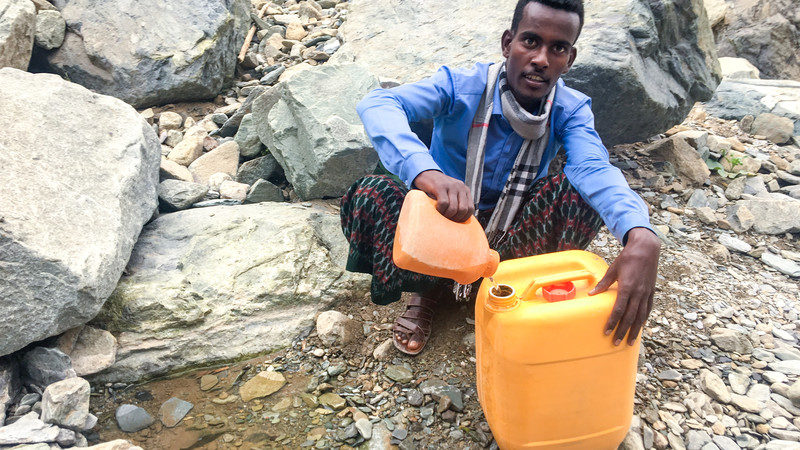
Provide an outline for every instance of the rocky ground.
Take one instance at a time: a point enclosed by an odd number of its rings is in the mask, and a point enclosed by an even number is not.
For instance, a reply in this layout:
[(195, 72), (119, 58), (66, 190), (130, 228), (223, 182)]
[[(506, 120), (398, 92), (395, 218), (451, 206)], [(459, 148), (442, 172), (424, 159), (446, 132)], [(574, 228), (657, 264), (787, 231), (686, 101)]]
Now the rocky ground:
[[(402, 448), (490, 448), (494, 440), (477, 398), (475, 381), (474, 304), (450, 304), (437, 316), (432, 337), (423, 353), (413, 358), (400, 354), (390, 344), (392, 322), (402, 309), (402, 301), (387, 307), (374, 306), (367, 298), (355, 298), (334, 308), (357, 322), (357, 341), (345, 345), (322, 340), (327, 333), (314, 330), (283, 351), (248, 361), (136, 386), (94, 386), (91, 411), (99, 417), (96, 438), (105, 441), (123, 437), (147, 449), (200, 448)], [(695, 208), (687, 207), (696, 189), (684, 188), (644, 153), (647, 142), (616, 148), (612, 157), (651, 208), (653, 224), (664, 234), (655, 307), (644, 331), (637, 377), (634, 422), (623, 448), (721, 449), (754, 448), (781, 449), (800, 448), (800, 385), (794, 383), (800, 372), (800, 351), (797, 347), (800, 291), (797, 280), (765, 264), (765, 251), (796, 263), (800, 258), (797, 234), (763, 235), (753, 232), (731, 233), (727, 219), (705, 224)], [(792, 145), (778, 146), (740, 132), (738, 123), (706, 117), (696, 110), (677, 131), (695, 129), (723, 138), (737, 137), (762, 159), (779, 158), (789, 163), (800, 156), (800, 148)], [(121, 432), (114, 413), (122, 403), (138, 405), (157, 417), (162, 403), (175, 396), (194, 405), (184, 419), (172, 428), (155, 419), (155, 425), (134, 433)], [(621, 247), (607, 231), (602, 231), (588, 249), (611, 262)], [(247, 401), (249, 380), (280, 373), (272, 394)], [(715, 174), (704, 191), (724, 204), (724, 192), (732, 180)]]
[[(652, 158), (648, 142), (616, 147), (611, 158), (651, 207), (651, 218), (663, 241), (655, 307), (643, 332), (636, 386), (635, 414), (630, 434), (622, 446), (627, 449), (800, 449), (800, 353), (798, 349), (800, 253), (797, 233), (765, 234), (753, 231), (770, 217), (743, 211), (730, 215), (728, 207), (743, 196), (777, 192), (798, 196), (790, 187), (800, 185), (800, 142), (777, 146), (763, 137), (743, 132), (739, 123), (707, 117), (698, 107), (682, 125), (667, 133), (696, 132), (688, 140), (725, 168), (712, 174), (709, 183), (695, 188), (680, 183), (674, 166)], [(90, 443), (126, 439), (146, 449), (301, 448), (490, 448), (496, 445), (477, 398), (475, 381), (474, 304), (447, 304), (437, 315), (432, 336), (424, 352), (416, 357), (403, 356), (391, 346), (391, 325), (403, 308), (403, 301), (383, 308), (372, 304), (368, 298), (355, 298), (337, 305), (335, 310), (351, 320), (346, 335), (355, 337), (352, 343), (331, 342), (324, 320), (282, 352), (139, 385), (92, 385), (91, 411), (99, 420), (87, 437)], [(215, 124), (201, 144), (207, 150), (220, 144), (218, 128), (234, 118), (254, 88), (274, 84), (288, 67), (322, 64), (339, 46), (336, 30), (346, 16), (346, 3), (320, 1), (313, 10), (290, 1), (264, 10), (265, 17), (278, 25), (290, 12), (312, 17), (319, 26), (293, 27), (290, 34), (270, 41), (268, 27), (262, 27), (245, 57), (237, 86), (212, 103), (169, 105), (141, 113), (155, 123), (167, 122), (165, 112), (176, 112), (195, 123)], [(588, 248), (610, 263), (622, 248), (605, 229)], [(31, 410), (41, 410), (40, 393), (30, 393), (10, 409), (8, 425)], [(190, 126), (186, 123), (159, 130), (166, 155), (181, 141)], [(298, 201), (288, 185), (280, 184), (287, 199)], [(698, 132), (704, 132), (709, 145), (697, 145)]]

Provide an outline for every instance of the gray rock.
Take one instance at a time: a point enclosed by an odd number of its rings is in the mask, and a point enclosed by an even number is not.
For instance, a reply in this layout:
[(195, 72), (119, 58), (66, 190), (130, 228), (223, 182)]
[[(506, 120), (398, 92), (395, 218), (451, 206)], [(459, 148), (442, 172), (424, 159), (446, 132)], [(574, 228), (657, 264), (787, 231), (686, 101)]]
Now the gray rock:
[(618, 448), (618, 450), (645, 450), (645, 448), (642, 437), (639, 433), (631, 429), (625, 437), (623, 441)]
[(710, 101), (705, 104), (706, 111), (712, 116), (730, 120), (740, 120), (748, 115), (756, 116), (762, 113), (771, 113), (794, 121), (794, 135), (800, 135), (800, 87), (800, 81), (780, 80), (740, 80), (726, 79), (721, 82)]
[(30, 60), (34, 42), (36, 22), (36, 11), (33, 3), (28, 0), (9, 0), (4, 2), (0, 16), (0, 67), (10, 67), (26, 71)]
[(239, 151), (241, 156), (246, 159), (251, 159), (259, 155), (265, 147), (261, 142), (258, 136), (252, 114), (246, 114), (241, 120), (240, 125), (234, 139), (239, 146)]
[(786, 393), (787, 397), (791, 401), (793, 405), (800, 407), (800, 381), (795, 381), (790, 387)]
[(329, 309), (331, 304), (352, 295), (364, 295), (369, 289), (369, 277), (344, 271), (349, 246), (342, 235), (338, 213), (295, 205), (275, 203), (260, 203), (251, 205), (191, 209), (161, 216), (145, 227), (131, 256), (128, 269), (96, 321), (119, 338), (115, 365), (92, 378), (98, 381), (135, 381), (146, 375), (163, 374), (176, 369), (225, 359), (232, 360), (288, 346), (299, 333), (313, 326), (316, 312)]
[(369, 440), (372, 436), (373, 427), (371, 422), (365, 418), (361, 418), (355, 421), (355, 426), (358, 432), (364, 439)]
[(707, 432), (700, 430), (689, 430), (686, 435), (686, 450), (700, 450), (706, 445), (712, 442), (712, 438)]
[(657, 374), (657, 378), (661, 380), (670, 381), (678, 381), (682, 380), (682, 376), (677, 370), (671, 369), (662, 371)]
[(735, 372), (730, 372), (728, 375), (728, 381), (732, 392), (738, 394), (745, 395), (750, 385), (750, 377), (744, 374)]
[(752, 247), (748, 244), (742, 240), (728, 234), (722, 233), (718, 239), (719, 243), (723, 245), (728, 249), (732, 251), (736, 251), (742, 253), (747, 253), (751, 251)]
[[(743, 58), (720, 57), (718, 58), (721, 68), (722, 75), (724, 78), (737, 79), (760, 79), (760, 71), (748, 61)], [(705, 1), (707, 8), (710, 1)], [(725, 2), (718, 2), (723, 4)]]
[(19, 371), (16, 359), (9, 357), (2, 357), (0, 360), (0, 424), (5, 423), (6, 413), (7, 408), (14, 402), (21, 388), (19, 376)]
[(109, 367), (114, 363), (115, 359), (117, 344), (116, 339), (112, 334), (105, 330), (98, 329), (90, 326), (83, 327), (73, 348), (69, 354), (73, 368), (77, 376), (81, 377), (99, 372)]
[(76, 374), (71, 364), (71, 359), (59, 349), (43, 347), (36, 347), (23, 354), (21, 362), (28, 381), (42, 387), (76, 376)]
[(729, 403), (731, 400), (731, 395), (724, 382), (719, 376), (707, 369), (702, 369), (700, 375), (701, 389), (713, 399), (722, 403)]
[(768, 367), (773, 370), (782, 373), (789, 375), (800, 375), (800, 360), (796, 360), (776, 361), (768, 363)]
[[(58, 334), (92, 319), (116, 285), (143, 224), (151, 218), (155, 207), (161, 145), (152, 129), (133, 108), (116, 99), (96, 94), (51, 74), (32, 74), (5, 67), (0, 72), (0, 104), (12, 104), (15, 108), (0, 108), (0, 142), (6, 143), (0, 155), (4, 176), (0, 208), (3, 213), (0, 263), (5, 269), (0, 281), (0, 298), (15, 298), (14, 302), (0, 302), (0, 337), (0, 356), (18, 350), (30, 343)], [(46, 133), (31, 130), (47, 129)]]
[(776, 235), (780, 234), (800, 232), (800, 202), (796, 201), (768, 200), (756, 199), (758, 200), (744, 200), (737, 202), (737, 205), (743, 205), (758, 219), (753, 222), (753, 229), (760, 234), (769, 234)]
[(765, 78), (800, 80), (800, 69), (796, 63), (800, 57), (796, 44), (797, 5), (791, 1), (771, 1), (755, 4), (737, 1), (730, 3), (726, 15), (725, 23), (715, 29), (720, 56), (734, 56), (746, 59), (760, 69)]
[(761, 255), (761, 259), (767, 266), (771, 267), (788, 276), (795, 277), (800, 277), (800, 263), (783, 258), (768, 251), (766, 251)]
[(332, 310), (323, 312), (316, 318), (316, 330), (319, 337), (325, 345), (342, 345), (355, 342), (363, 337), (363, 329), (358, 322), (337, 311)]
[(43, 10), (38, 13), (36, 17), (36, 29), (34, 41), (37, 46), (46, 50), (50, 50), (59, 47), (63, 42), (66, 29), (66, 22), (58, 11), (48, 10)]
[(252, 185), (247, 193), (246, 203), (273, 202), (282, 202), (286, 200), (281, 189), (268, 181), (261, 179), (259, 179)]
[[(720, 77), (711, 30), (699, 1), (682, 8), (655, 8), (647, 1), (621, 0), (612, 2), (586, 2), (586, 23), (577, 44), (577, 60), (565, 78), (568, 85), (585, 93), (593, 99), (597, 130), (607, 145), (642, 140), (660, 132), (681, 121), (694, 103), (710, 98)], [(415, 81), (431, 75), (441, 64), (455, 67), (478, 61), (500, 61), (500, 37), (510, 25), (510, 18), (516, 1), (508, 0), (493, 3), (492, 8), (481, 8), (479, 3), (405, 2), (401, 0), (379, 3), (362, 0), (353, 3), (342, 31), (346, 44), (360, 63), (367, 64), (377, 75), (397, 79), (402, 83)], [(403, 44), (398, 50), (397, 37), (402, 36)], [(399, 51), (385, 52), (384, 48), (393, 48)], [(334, 58), (347, 53), (342, 49)]]
[(751, 129), (751, 134), (765, 136), (770, 141), (777, 144), (784, 144), (788, 142), (794, 133), (794, 121), (786, 117), (782, 117), (771, 113), (761, 113), (756, 118)]
[(173, 396), (161, 405), (159, 412), (159, 418), (163, 425), (167, 427), (175, 427), (188, 413), (192, 409), (194, 405), (191, 403)]
[(687, 208), (700, 208), (709, 206), (708, 198), (704, 190), (700, 189), (695, 189), (686, 204)]
[(716, 435), (712, 437), (713, 443), (721, 450), (740, 450), (739, 445), (734, 440), (727, 436), (720, 436)]
[(403, 384), (411, 382), (413, 379), (413, 372), (407, 368), (403, 366), (395, 365), (391, 365), (384, 370), (384, 375), (390, 379), (399, 383)]
[(250, 114), (252, 110), (252, 105), (257, 98), (267, 89), (263, 87), (255, 87), (250, 93), (240, 107), (224, 123), (217, 132), (217, 135), (223, 137), (230, 137), (235, 135), (245, 115)]
[[(102, 94), (113, 95), (136, 107), (181, 101), (212, 99), (234, 75), (237, 54), (250, 22), (249, 3), (245, 0), (232, 0), (224, 2), (209, 0), (194, 1), (178, 0), (170, 3), (171, 8), (165, 9), (157, 0), (145, 0), (129, 3), (119, 1), (71, 0), (60, 9), (69, 29), (61, 47), (48, 56), (49, 63), (56, 72), (64, 75), (72, 81)], [(158, 30), (158, 33), (140, 33), (141, 29)], [(125, 14), (118, 13), (124, 8)]]
[(130, 433), (140, 431), (150, 426), (155, 423), (155, 419), (145, 410), (143, 408), (129, 404), (122, 404), (116, 411), (115, 415), (119, 428), (123, 431)]
[(55, 440), (57, 444), (63, 448), (68, 448), (74, 446), (77, 441), (76, 436), (76, 432), (72, 430), (62, 428), (59, 431), (59, 433)]
[(280, 83), (273, 90), (262, 95), (253, 105), (253, 117), (257, 124), (259, 136), (283, 168), (288, 179), (301, 199), (310, 199), (341, 196), (352, 183), (362, 176), (375, 170), (378, 160), (376, 154), (364, 132), (354, 107), (365, 94), (379, 86), (378, 80), (367, 72), (366, 68), (356, 64), (326, 65), (300, 72), (288, 80)]
[(209, 180), (212, 175), (219, 173), (225, 173), (233, 177), (237, 174), (240, 154), (238, 144), (234, 141), (227, 141), (201, 156), (192, 162), (188, 167), (193, 176), (195, 182), (205, 184), (209, 184)]
[(746, 204), (742, 202), (739, 202), (728, 207), (726, 211), (728, 220), (733, 230), (738, 233), (742, 233), (747, 231), (753, 227), (756, 221), (755, 215), (751, 212)]
[(718, 347), (724, 351), (742, 354), (750, 354), (753, 350), (752, 344), (745, 333), (725, 328), (716, 328), (711, 331), (710, 338)]
[(196, 203), (202, 200), (209, 190), (207, 185), (199, 183), (182, 181), (172, 179), (168, 179), (161, 182), (158, 187), (158, 193), (159, 199), (162, 203), (162, 211), (171, 212), (187, 209)]
[(0, 445), (11, 445), (44, 443), (55, 442), (60, 430), (56, 425), (46, 424), (38, 418), (38, 414), (34, 412), (30, 412), (12, 424), (0, 427)]
[(710, 171), (704, 161), (696, 150), (689, 145), (686, 141), (680, 138), (673, 137), (660, 140), (646, 147), (646, 151), (654, 158), (670, 162), (678, 173), (685, 181), (691, 185), (702, 185), (710, 175)]
[(276, 185), (281, 185), (286, 181), (282, 167), (280, 165), (272, 154), (269, 153), (264, 156), (245, 162), (240, 166), (236, 176), (236, 181), (250, 185), (254, 185), (259, 179), (264, 179)]
[(784, 171), (780, 170), (776, 172), (778, 179), (786, 183), (793, 185), (800, 185), (800, 176), (794, 175)]
[(90, 384), (83, 378), (70, 378), (49, 385), (45, 390), (42, 399), (42, 421), (70, 429), (83, 430), (89, 416)]
[(744, 192), (746, 181), (746, 177), (738, 177), (731, 181), (725, 191), (725, 197), (729, 200), (739, 200)]

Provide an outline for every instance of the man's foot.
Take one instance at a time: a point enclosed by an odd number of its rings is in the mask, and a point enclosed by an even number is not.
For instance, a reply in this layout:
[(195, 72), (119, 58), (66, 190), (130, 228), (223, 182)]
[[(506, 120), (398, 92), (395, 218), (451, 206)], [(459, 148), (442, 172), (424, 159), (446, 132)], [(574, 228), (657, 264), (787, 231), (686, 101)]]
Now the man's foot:
[(401, 316), (397, 318), (393, 328), (394, 335), (393, 340), (394, 345), (399, 351), (412, 356), (420, 353), (424, 348), (430, 335), (433, 315), (437, 302), (437, 299), (414, 293), (409, 300), (406, 311)]

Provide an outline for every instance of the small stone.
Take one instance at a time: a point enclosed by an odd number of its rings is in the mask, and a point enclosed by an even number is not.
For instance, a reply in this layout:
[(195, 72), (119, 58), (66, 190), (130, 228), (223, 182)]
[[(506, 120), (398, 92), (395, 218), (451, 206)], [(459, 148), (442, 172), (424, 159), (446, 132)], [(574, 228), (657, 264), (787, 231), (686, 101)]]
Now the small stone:
[(363, 418), (355, 420), (355, 426), (359, 434), (366, 440), (371, 439), (372, 435), (372, 431), (373, 427), (371, 422), (367, 418)]
[(217, 376), (213, 374), (209, 374), (201, 377), (200, 382), (200, 389), (203, 391), (208, 391), (214, 387), (218, 384), (219, 380)]
[(131, 433), (140, 431), (152, 425), (156, 421), (147, 411), (140, 407), (129, 404), (123, 404), (116, 410), (116, 418), (119, 428), (123, 431)]
[(722, 403), (729, 403), (731, 400), (731, 395), (724, 382), (719, 376), (707, 369), (702, 369), (700, 375), (701, 389), (713, 399)]
[(384, 372), (385, 376), (392, 380), (403, 384), (408, 383), (413, 379), (413, 374), (410, 370), (403, 366), (393, 365), (386, 368)]
[(248, 402), (256, 398), (260, 398), (268, 396), (276, 392), (286, 384), (286, 379), (280, 372), (270, 371), (262, 371), (244, 384), (240, 389), (240, 396), (244, 402)]
[(175, 397), (173, 397), (163, 403), (159, 411), (159, 418), (164, 426), (171, 428), (177, 425), (188, 413), (192, 409), (194, 405), (191, 403)]
[(322, 394), (319, 398), (319, 402), (320, 404), (329, 406), (335, 410), (339, 410), (343, 409), (346, 405), (346, 401), (340, 396), (334, 393), (328, 393)]

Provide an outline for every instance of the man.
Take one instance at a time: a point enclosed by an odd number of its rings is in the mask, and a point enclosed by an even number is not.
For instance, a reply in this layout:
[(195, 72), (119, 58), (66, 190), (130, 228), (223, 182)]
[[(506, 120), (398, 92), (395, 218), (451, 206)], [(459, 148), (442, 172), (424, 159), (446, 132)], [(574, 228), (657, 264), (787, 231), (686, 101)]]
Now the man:
[[(632, 346), (652, 308), (660, 243), (650, 228), (648, 210), (638, 195), (630, 189), (621, 173), (608, 162), (608, 153), (595, 131), (589, 98), (565, 86), (560, 77), (571, 68), (577, 53), (574, 46), (583, 25), (583, 0), (519, 0), (510, 29), (503, 32), (501, 43), (505, 64), (477, 64), (471, 69), (442, 68), (431, 78), (389, 90), (374, 90), (358, 106), (360, 117), (385, 167), (403, 181), (406, 187), (385, 176), (369, 176), (357, 181), (342, 200), (342, 227), (350, 243), (348, 270), (373, 274), (372, 301), (382, 305), (399, 299), (402, 291), (415, 291), (394, 328), (394, 344), (401, 352), (417, 355), (427, 343), (436, 306), (446, 288), (442, 280), (401, 270), (391, 260), (391, 247), (400, 206), (408, 187), (420, 189), (436, 200), (438, 211), (451, 220), (464, 221), (475, 212), (502, 260), (588, 246), (603, 222), (625, 247), (589, 295), (603, 292), (618, 281), (618, 298), (604, 330), (618, 346), (626, 336)], [(434, 127), (430, 149), (424, 145), (407, 124), (433, 117)], [(548, 164), (562, 145), (568, 158), (563, 173), (547, 177)]]

